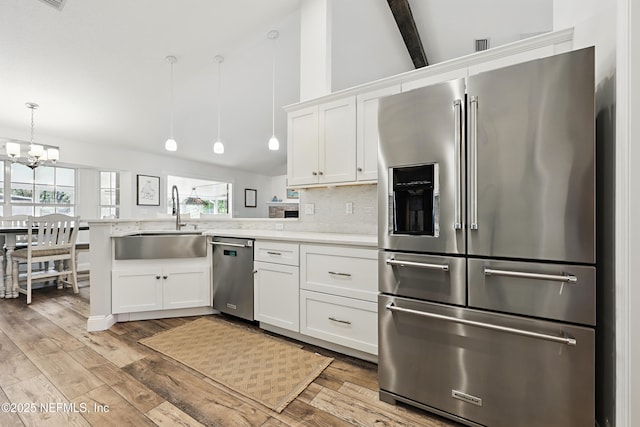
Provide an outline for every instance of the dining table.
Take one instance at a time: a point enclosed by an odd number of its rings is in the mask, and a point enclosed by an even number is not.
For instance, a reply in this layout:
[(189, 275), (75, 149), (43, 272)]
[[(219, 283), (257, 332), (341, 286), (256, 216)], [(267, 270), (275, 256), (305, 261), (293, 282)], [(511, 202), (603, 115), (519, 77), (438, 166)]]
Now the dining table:
[[(20, 236), (26, 236), (28, 233), (28, 228), (25, 226), (13, 226), (9, 227), (0, 227), (0, 235), (3, 235), (5, 240), (4, 268), (2, 274), (0, 274), (0, 299), (7, 298), (5, 299), (16, 298), (20, 295), (16, 287), (13, 283), (13, 270), (12, 253), (16, 248), (19, 235)], [(80, 224), (78, 231), (89, 230), (89, 226), (85, 224)], [(0, 264), (0, 269), (2, 269), (2, 264)]]

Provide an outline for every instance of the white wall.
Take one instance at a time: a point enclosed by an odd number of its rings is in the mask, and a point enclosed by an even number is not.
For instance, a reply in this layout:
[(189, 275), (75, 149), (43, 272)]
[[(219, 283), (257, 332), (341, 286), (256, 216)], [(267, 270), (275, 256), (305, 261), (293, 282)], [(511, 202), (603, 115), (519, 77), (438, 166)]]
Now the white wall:
[[(410, 5), (429, 65), (475, 52), (475, 38), (489, 38), (491, 47), (517, 41), (524, 35), (551, 31), (553, 27), (553, 0), (486, 0), (480, 2), (476, 0), (412, 0)], [(332, 24), (333, 30), (332, 87), (334, 91), (415, 69), (386, 1), (356, 0), (337, 0), (333, 2)]]
[(600, 354), (597, 372), (597, 420), (600, 426), (640, 426), (640, 371), (636, 368), (640, 355), (640, 333), (636, 327), (640, 320), (640, 314), (636, 308), (640, 302), (640, 296), (632, 279), (640, 275), (640, 268), (638, 264), (640, 245), (635, 237), (640, 234), (636, 219), (640, 214), (640, 177), (636, 165), (640, 159), (638, 144), (633, 143), (640, 135), (638, 120), (638, 99), (640, 92), (637, 77), (640, 70), (640, 57), (637, 53), (637, 47), (640, 42), (640, 10), (632, 7), (634, 0), (556, 0), (554, 4), (554, 28), (574, 26), (574, 39), (577, 46), (592, 44), (596, 45), (597, 112), (596, 126), (600, 143), (609, 142), (611, 147), (600, 147), (600, 152), (605, 152), (604, 165), (611, 169), (609, 193), (599, 194), (610, 207), (598, 221), (606, 221), (607, 232), (615, 237), (613, 242), (606, 238), (604, 251), (609, 254), (598, 259), (598, 270), (604, 265), (607, 277), (605, 281), (598, 279), (598, 317), (597, 350)]

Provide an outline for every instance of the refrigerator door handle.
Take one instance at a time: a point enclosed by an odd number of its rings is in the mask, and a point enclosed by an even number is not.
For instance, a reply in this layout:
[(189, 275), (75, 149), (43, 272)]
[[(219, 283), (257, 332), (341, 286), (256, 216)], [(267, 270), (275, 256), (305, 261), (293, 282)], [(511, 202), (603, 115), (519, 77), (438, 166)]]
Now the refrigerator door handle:
[(449, 265), (445, 264), (436, 264), (426, 263), (407, 261), (402, 261), (392, 258), (385, 260), (386, 265), (397, 266), (402, 266), (429, 269), (445, 271), (449, 271)]
[(470, 103), (470, 111), (469, 115), (470, 125), (470, 172), (471, 178), (470, 193), (470, 229), (474, 230), (478, 230), (478, 205), (477, 182), (478, 178), (477, 167), (477, 123), (478, 101), (477, 96), (471, 96)]
[(454, 209), (455, 213), (454, 224), (454, 229), (458, 230), (462, 230), (461, 209), (461, 139), (461, 129), (462, 113), (461, 100), (457, 99), (453, 102), (454, 112), (454, 148), (455, 186)]
[(513, 328), (487, 323), (475, 321), (449, 316), (398, 307), (393, 303), (389, 303), (384, 307), (391, 312), (399, 312), (446, 321), (493, 330), (518, 335), (554, 342), (571, 346), (577, 346), (577, 339), (567, 336), (558, 336), (545, 334), (519, 329)]
[(531, 279), (542, 280), (556, 281), (570, 283), (577, 283), (577, 276), (570, 274), (566, 274), (558, 275), (539, 273), (523, 272), (504, 270), (497, 270), (488, 268), (484, 268), (484, 274), (487, 276), (491, 275), (508, 277), (525, 278)]

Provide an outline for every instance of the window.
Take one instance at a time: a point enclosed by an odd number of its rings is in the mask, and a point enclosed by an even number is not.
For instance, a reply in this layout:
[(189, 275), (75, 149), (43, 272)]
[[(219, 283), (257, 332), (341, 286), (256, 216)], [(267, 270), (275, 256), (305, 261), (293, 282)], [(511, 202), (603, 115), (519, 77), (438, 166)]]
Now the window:
[(12, 163), (10, 169), (11, 215), (23, 214), (39, 216), (54, 213), (60, 213), (74, 216), (75, 208), (75, 169), (50, 166), (40, 166), (33, 170), (27, 166), (19, 163)]
[(180, 198), (180, 213), (189, 213), (192, 218), (198, 218), (202, 214), (211, 214), (225, 216), (230, 216), (231, 196), (231, 183), (204, 180), (173, 176), (168, 176), (167, 179), (167, 212), (172, 214), (172, 196), (171, 192), (173, 185), (177, 186)]
[(101, 171), (100, 174), (100, 218), (119, 218), (119, 195), (120, 191), (119, 178), (119, 172)]

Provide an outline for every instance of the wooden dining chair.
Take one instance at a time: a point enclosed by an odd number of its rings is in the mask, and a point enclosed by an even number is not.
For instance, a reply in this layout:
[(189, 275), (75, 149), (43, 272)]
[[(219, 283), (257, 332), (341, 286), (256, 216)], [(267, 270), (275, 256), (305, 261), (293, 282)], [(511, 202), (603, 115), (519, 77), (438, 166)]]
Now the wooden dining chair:
[[(27, 223), (27, 236), (26, 247), (14, 251), (12, 255), (13, 263), (13, 281), (14, 291), (26, 294), (27, 304), (31, 304), (32, 281), (57, 277), (60, 285), (68, 283), (72, 286), (74, 293), (78, 293), (77, 276), (75, 262), (75, 245), (78, 232), (79, 218), (60, 214), (51, 214), (38, 217), (29, 216)], [(54, 261), (54, 269), (47, 269), (43, 271), (37, 271), (33, 270), (33, 263)], [(21, 287), (19, 281), (19, 263), (26, 263), (26, 287)]]
[[(7, 257), (7, 250), (12, 252), (15, 248), (15, 245), (7, 245), (7, 239), (6, 235), (4, 240), (2, 250), (0, 250), (0, 288), (4, 289), (0, 292), (3, 298), (5, 293), (4, 286), (7, 281), (5, 281), (5, 275), (11, 275), (12, 271), (11, 264), (7, 264), (10, 258)], [(28, 217), (28, 215), (14, 215), (12, 216), (4, 216), (0, 217), (0, 228), (26, 228)], [(27, 238), (22, 236), (13, 237), (17, 243), (24, 245), (23, 241)], [(7, 290), (11, 293), (11, 288)]]

